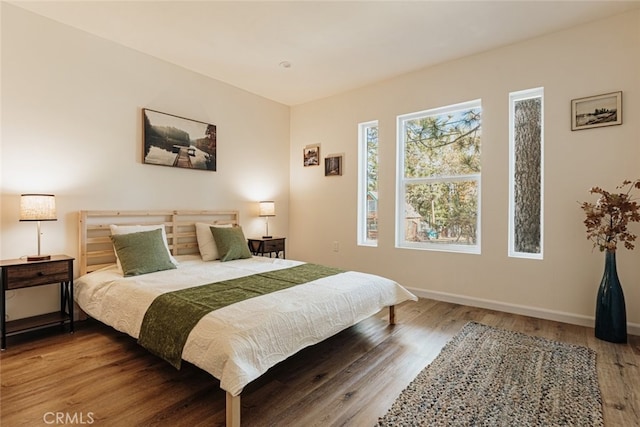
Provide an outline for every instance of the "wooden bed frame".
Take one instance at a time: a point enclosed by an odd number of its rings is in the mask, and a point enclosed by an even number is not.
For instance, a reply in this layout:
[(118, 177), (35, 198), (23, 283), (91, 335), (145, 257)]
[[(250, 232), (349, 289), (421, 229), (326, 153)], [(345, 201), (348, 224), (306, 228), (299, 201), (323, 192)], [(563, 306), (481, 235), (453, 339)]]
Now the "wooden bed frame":
[[(226, 224), (239, 225), (239, 212), (235, 210), (176, 210), (134, 211), (101, 210), (97, 211), (80, 211), (78, 224), (79, 240), (79, 261), (80, 276), (116, 263), (116, 257), (110, 237), (110, 225), (151, 225), (164, 224), (170, 251), (174, 255), (199, 254), (195, 228), (195, 222), (201, 222), (221, 225)], [(234, 396), (226, 391), (226, 426), (231, 427), (240, 427), (241, 404), (240, 395)], [(394, 306), (389, 306), (389, 321), (390, 325), (395, 325), (395, 313)]]
[(169, 211), (160, 210), (156, 211), (79, 211), (79, 236), (80, 276), (116, 263), (116, 257), (110, 237), (110, 225), (151, 225), (164, 224), (170, 251), (173, 255), (199, 254), (195, 228), (195, 222), (201, 222), (221, 225), (226, 224), (239, 225), (239, 212), (232, 210), (223, 211), (211, 210), (181, 210)]

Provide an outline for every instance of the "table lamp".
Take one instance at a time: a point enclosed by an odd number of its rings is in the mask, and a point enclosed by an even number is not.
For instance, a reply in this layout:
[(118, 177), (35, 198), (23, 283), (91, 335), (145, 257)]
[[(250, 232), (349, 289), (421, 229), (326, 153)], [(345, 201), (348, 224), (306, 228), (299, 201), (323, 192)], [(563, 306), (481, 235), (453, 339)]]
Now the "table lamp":
[(49, 260), (51, 255), (41, 255), (41, 221), (57, 221), (56, 215), (55, 196), (50, 194), (22, 194), (20, 204), (20, 221), (37, 221), (37, 237), (38, 235), (37, 246), (38, 250), (37, 255), (30, 255), (26, 258), (29, 261)]
[(273, 238), (269, 235), (268, 224), (268, 217), (272, 217), (275, 216), (275, 203), (272, 201), (259, 201), (259, 217), (265, 217), (266, 229), (266, 233), (261, 237), (266, 238)]

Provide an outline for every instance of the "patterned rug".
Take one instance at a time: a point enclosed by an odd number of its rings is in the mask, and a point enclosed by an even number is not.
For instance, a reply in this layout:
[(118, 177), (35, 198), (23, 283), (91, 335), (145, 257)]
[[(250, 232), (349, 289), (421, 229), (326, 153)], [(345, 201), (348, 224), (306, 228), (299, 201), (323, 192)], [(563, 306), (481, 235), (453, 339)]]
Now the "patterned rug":
[(470, 322), (446, 345), (436, 359), (418, 375), (400, 395), (384, 417), (379, 419), (377, 426), (582, 426), (603, 426), (601, 397), (596, 372), (596, 353), (585, 347), (562, 343)]

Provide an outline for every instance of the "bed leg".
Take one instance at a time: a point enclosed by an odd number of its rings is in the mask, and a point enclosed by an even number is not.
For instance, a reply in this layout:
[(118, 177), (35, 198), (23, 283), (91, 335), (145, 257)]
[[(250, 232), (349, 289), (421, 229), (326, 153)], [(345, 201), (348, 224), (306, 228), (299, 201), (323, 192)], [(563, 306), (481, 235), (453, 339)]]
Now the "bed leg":
[(392, 305), (390, 306), (389, 307), (389, 324), (391, 325), (395, 325), (395, 307), (396, 306)]
[(241, 404), (240, 395), (234, 396), (230, 393), (226, 391), (226, 427), (240, 427)]

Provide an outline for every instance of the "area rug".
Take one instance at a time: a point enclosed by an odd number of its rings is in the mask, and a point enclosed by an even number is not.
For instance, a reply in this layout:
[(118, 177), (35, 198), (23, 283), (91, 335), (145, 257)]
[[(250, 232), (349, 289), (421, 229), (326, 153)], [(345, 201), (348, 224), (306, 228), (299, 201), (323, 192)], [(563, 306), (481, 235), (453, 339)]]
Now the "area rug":
[(384, 417), (378, 420), (377, 426), (603, 426), (601, 397), (597, 377), (595, 352), (585, 347), (562, 343), (511, 331), (498, 329), (471, 321), (446, 345), (436, 359), (418, 375), (400, 395)]

